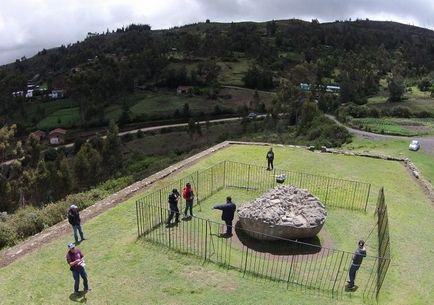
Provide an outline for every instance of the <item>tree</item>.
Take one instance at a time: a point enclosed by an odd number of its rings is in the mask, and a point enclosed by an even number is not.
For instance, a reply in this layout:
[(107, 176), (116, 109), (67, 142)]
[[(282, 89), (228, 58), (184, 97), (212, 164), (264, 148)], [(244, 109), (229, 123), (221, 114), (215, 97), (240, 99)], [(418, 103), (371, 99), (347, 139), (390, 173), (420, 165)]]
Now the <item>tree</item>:
[(89, 143), (85, 143), (77, 154), (74, 159), (74, 170), (75, 182), (78, 189), (83, 189), (95, 184), (100, 181), (101, 173), (101, 166), (102, 160), (100, 154), (94, 149), (93, 149)]
[(15, 146), (16, 138), (15, 140), (16, 126), (15, 124), (10, 126), (5, 126), (1, 128), (0, 129), (0, 162), (4, 160), (9, 157), (14, 157), (17, 153)]
[(183, 107), (182, 114), (183, 117), (187, 118), (191, 116), (191, 113), (190, 108), (188, 103), (185, 103)]
[(396, 76), (394, 75), (393, 77), (389, 79), (388, 83), (389, 95), (389, 101), (392, 102), (397, 102), (401, 100), (404, 92), (405, 88), (403, 81), (403, 80), (400, 76)]
[(119, 137), (119, 131), (118, 126), (113, 122), (115, 121), (110, 121), (109, 128), (106, 138), (105, 138), (102, 152), (103, 164), (105, 172), (107, 176), (111, 176), (117, 172), (121, 168), (122, 164), (122, 160), (121, 141)]
[(31, 167), (36, 167), (41, 157), (41, 153), (42, 149), (38, 138), (32, 134), (27, 138), (25, 150), (27, 158)]

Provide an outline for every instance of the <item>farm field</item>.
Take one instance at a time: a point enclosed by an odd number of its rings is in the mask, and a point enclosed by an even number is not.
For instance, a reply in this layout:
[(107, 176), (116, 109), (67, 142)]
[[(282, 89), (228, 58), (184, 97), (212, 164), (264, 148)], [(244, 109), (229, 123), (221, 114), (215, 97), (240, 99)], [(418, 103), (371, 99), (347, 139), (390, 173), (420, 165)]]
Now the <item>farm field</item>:
[[(0, 286), (0, 304), (71, 304), (78, 302), (93, 304), (211, 304), (288, 304), (289, 300), (295, 304), (362, 304), (358, 296), (347, 296), (342, 299), (334, 299), (319, 295), (314, 291), (301, 291), (290, 286), (289, 290), (276, 283), (250, 277), (245, 278), (237, 271), (202, 262), (193, 256), (179, 254), (137, 239), (135, 208), (135, 197), (85, 223), (84, 230), (89, 239), (80, 245), (86, 258), (90, 284), (93, 290), (84, 297), (76, 298), (71, 295), (73, 281), (65, 261), (66, 245), (72, 238), (72, 234), (61, 238), (1, 269)], [(434, 274), (429, 271), (434, 259), (430, 253), (434, 239), (434, 232), (431, 228), (434, 209), (415, 181), (401, 165), (396, 162), (358, 157), (311, 152), (301, 149), (274, 146), (276, 168), (305, 172), (339, 178), (372, 183), (372, 196), (366, 217), (373, 216), (373, 203), (380, 187), (384, 186), (386, 198), (389, 208), (389, 220), (392, 249), (392, 261), (380, 295), (379, 304), (429, 304), (434, 296), (431, 285), (434, 281)], [(176, 175), (167, 177), (166, 181), (175, 180), (197, 170), (202, 170), (223, 160), (230, 160), (258, 165), (265, 164), (266, 147), (234, 145), (201, 160), (195, 165)], [(330, 225), (327, 229), (343, 250), (352, 251), (358, 238), (365, 237), (370, 228), (365, 228), (363, 222), (355, 222), (344, 213), (330, 215), (344, 219), (341, 224)], [(203, 206), (202, 212), (197, 211), (197, 216), (218, 218), (219, 212), (213, 214)], [(248, 199), (240, 193), (234, 193), (232, 197), (237, 204)], [(222, 193), (210, 201), (220, 201), (226, 194)], [(151, 187), (155, 189), (168, 182), (160, 181)], [(368, 245), (369, 254), (375, 254), (376, 248)]]
[[(248, 106), (253, 99), (254, 90), (239, 88), (222, 88), (219, 93), (222, 96), (226, 96), (229, 98), (224, 98), (220, 97), (215, 100), (211, 100), (204, 96), (191, 96), (177, 95), (174, 89), (172, 93), (168, 91), (154, 92), (140, 92), (121, 98), (122, 103), (127, 104), (133, 118), (139, 116), (151, 117), (172, 116), (177, 109), (181, 114), (185, 104), (188, 103), (190, 111), (194, 114), (203, 113), (214, 113), (216, 105), (222, 110), (227, 110), (236, 111), (238, 107)], [(36, 126), (39, 129), (49, 130), (59, 127), (70, 128), (79, 124), (79, 109), (73, 101), (69, 100), (61, 100), (54, 102), (40, 103), (29, 108), (28, 113), (34, 113), (33, 117), (41, 117)], [(122, 106), (118, 104), (113, 104), (105, 108), (105, 118), (117, 121), (122, 113)], [(259, 100), (266, 105), (271, 105), (273, 96), (265, 92), (259, 92)]]
[(409, 136), (424, 135), (434, 134), (434, 118), (413, 118), (409, 119), (401, 118), (353, 118), (350, 123), (352, 127), (363, 130), (367, 130), (375, 133), (395, 135)]

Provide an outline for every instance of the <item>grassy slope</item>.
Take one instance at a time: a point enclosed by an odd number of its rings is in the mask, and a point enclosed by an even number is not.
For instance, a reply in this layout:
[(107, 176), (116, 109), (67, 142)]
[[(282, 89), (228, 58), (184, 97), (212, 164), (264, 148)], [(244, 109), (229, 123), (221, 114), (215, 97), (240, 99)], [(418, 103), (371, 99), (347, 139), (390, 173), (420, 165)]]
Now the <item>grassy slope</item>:
[(420, 151), (416, 152), (410, 151), (408, 149), (409, 140), (376, 140), (374, 141), (370, 140), (362, 139), (355, 137), (352, 143), (348, 144), (343, 148), (356, 151), (368, 151), (385, 154), (395, 156), (403, 156), (407, 157), (415, 163), (415, 164), (427, 179), (434, 185), (434, 168), (433, 164), (434, 156), (430, 154)]
[[(195, 258), (179, 255), (146, 243), (136, 240), (134, 200), (129, 201), (89, 221), (84, 227), (89, 239), (81, 247), (87, 257), (88, 273), (94, 290), (87, 295), (87, 303), (96, 304), (227, 304), (229, 299), (233, 304), (349, 304), (361, 304), (358, 298), (339, 301), (292, 290), (288, 291), (273, 283), (244, 279), (236, 271), (227, 271), (212, 264), (203, 265)], [(434, 236), (432, 228), (433, 208), (403, 167), (396, 162), (307, 152), (303, 150), (276, 147), (276, 167), (373, 182), (373, 191), (384, 185), (389, 206), (392, 246), (392, 264), (384, 285), (379, 304), (429, 304), (434, 296), (431, 286), (434, 281), (434, 274), (428, 271), (434, 262), (432, 251)], [(71, 235), (60, 239), (2, 269), (0, 281), (0, 304), (57, 304), (68, 303), (72, 286), (72, 278), (64, 260), (67, 242), (71, 240)], [(203, 160), (185, 172), (205, 168), (221, 160), (229, 159), (258, 164), (265, 163), (266, 147), (233, 146)], [(350, 226), (349, 222), (343, 225), (342, 230), (353, 230), (352, 234), (365, 234), (370, 229)], [(345, 240), (345, 244), (352, 249), (354, 240)]]

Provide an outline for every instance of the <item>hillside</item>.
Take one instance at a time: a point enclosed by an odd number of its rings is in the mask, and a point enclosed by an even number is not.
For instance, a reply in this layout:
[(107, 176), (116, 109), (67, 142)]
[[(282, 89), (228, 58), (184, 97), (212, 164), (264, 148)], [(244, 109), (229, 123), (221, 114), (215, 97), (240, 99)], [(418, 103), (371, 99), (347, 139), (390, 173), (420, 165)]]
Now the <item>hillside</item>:
[[(152, 30), (146, 25), (134, 25), (104, 33), (89, 33), (85, 40), (57, 48), (41, 51), (32, 58), (18, 60), (14, 63), (0, 67), (0, 118), (3, 123), (17, 123), (26, 130), (47, 129), (56, 127), (77, 128), (93, 126), (106, 126), (110, 119), (127, 123), (171, 118), (183, 109), (173, 107), (157, 115), (136, 111), (134, 100), (138, 93), (148, 90), (152, 92), (169, 91), (175, 96), (177, 86), (191, 86), (182, 95), (200, 97), (205, 104), (207, 100), (215, 100), (223, 112), (231, 113), (242, 111), (236, 107), (220, 105), (220, 101), (231, 97), (231, 93), (220, 92), (221, 86), (232, 85), (265, 90), (280, 91), (283, 82), (289, 82), (298, 87), (299, 83), (312, 84), (312, 91), (322, 91), (321, 86), (334, 85), (340, 90), (340, 97), (314, 94), (320, 101), (321, 110), (329, 112), (346, 103), (365, 104), (368, 98), (376, 95), (387, 89), (387, 83), (396, 83), (398, 89), (417, 85), (419, 81), (425, 80), (424, 92), (431, 90), (434, 66), (434, 31), (398, 23), (363, 20), (327, 23), (309, 22), (297, 20), (280, 20), (260, 23), (249, 22), (235, 23), (205, 23), (193, 24), (166, 30)], [(273, 112), (273, 107), (264, 103), (259, 106), (246, 103), (244, 107), (261, 112)], [(216, 103), (196, 114), (214, 114)], [(147, 104), (146, 96), (141, 99)]]

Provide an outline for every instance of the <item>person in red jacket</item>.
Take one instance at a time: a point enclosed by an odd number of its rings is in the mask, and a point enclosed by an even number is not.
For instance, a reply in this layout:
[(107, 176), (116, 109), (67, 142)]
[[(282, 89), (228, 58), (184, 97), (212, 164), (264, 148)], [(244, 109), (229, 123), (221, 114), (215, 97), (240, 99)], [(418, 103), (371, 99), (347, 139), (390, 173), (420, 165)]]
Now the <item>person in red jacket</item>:
[(184, 216), (187, 217), (187, 213), (189, 210), (190, 214), (190, 217), (194, 216), (192, 208), (193, 210), (194, 193), (190, 183), (187, 183), (183, 190), (182, 195), (186, 202), (186, 208), (185, 206)]

